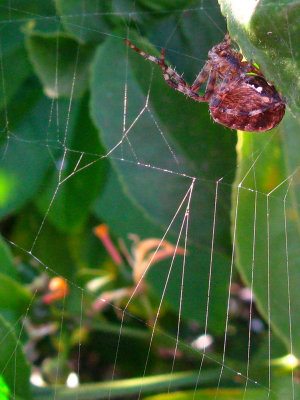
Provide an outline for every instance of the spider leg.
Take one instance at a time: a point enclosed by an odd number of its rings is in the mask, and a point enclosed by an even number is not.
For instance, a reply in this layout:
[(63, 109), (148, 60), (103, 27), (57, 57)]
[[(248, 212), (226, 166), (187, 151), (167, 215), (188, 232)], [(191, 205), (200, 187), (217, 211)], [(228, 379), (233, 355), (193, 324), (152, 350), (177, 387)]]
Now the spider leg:
[(162, 68), (165, 80), (168, 82), (169, 80), (173, 78), (176, 82), (182, 85), (186, 86), (186, 83), (182, 77), (180, 76), (172, 69), (165, 63), (165, 49), (161, 49), (161, 58), (159, 59), (146, 53), (142, 51), (130, 42), (129, 40), (125, 39), (125, 41), (130, 47), (141, 55), (146, 59), (158, 65)]
[[(201, 102), (208, 101), (203, 97), (199, 95), (187, 84), (183, 78), (179, 75), (170, 67), (165, 63), (164, 55), (166, 50), (162, 49), (161, 54), (161, 58), (159, 59), (146, 53), (142, 51), (130, 42), (129, 40), (125, 39), (125, 41), (130, 47), (141, 55), (146, 59), (160, 66), (163, 72), (163, 76), (168, 85), (169, 85), (179, 92), (183, 93), (197, 101)], [(206, 77), (207, 80), (208, 73)], [(204, 79), (203, 83), (206, 80)]]
[(195, 92), (197, 92), (206, 80), (208, 79), (211, 68), (211, 67), (210, 63), (207, 62), (202, 69), (191, 86), (191, 90)]
[(216, 84), (217, 74), (215, 71), (211, 71), (210, 75), (209, 76), (205, 92), (203, 97), (204, 101), (209, 101), (214, 92), (215, 86)]

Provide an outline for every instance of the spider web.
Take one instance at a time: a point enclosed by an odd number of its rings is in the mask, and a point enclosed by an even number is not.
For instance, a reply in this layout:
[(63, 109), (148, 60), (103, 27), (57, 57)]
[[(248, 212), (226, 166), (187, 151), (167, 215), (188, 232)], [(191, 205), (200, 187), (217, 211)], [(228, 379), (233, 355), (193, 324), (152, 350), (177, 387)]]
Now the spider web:
[[(119, 379), (141, 378), (127, 394), (142, 399), (153, 393), (169, 393), (183, 386), (190, 390), (190, 398), (197, 398), (199, 389), (213, 388), (213, 398), (224, 398), (224, 388), (242, 388), (242, 399), (252, 398), (251, 389), (259, 389), (259, 397), (267, 399), (278, 393), (278, 385), (274, 384), (273, 359), (293, 351), (293, 293), (290, 268), (297, 260), (292, 251), (290, 219), (292, 201), (290, 197), (299, 167), (296, 160), (287, 176), (278, 176), (268, 192), (259, 186), (260, 172), (270, 155), (269, 150), (278, 140), (278, 130), (268, 135), (262, 140), (248, 136), (249, 152), (235, 179), (234, 142), (231, 131), (225, 131), (210, 145), (211, 137), (202, 134), (199, 144), (204, 159), (197, 160), (199, 152), (193, 153), (193, 136), (197, 135), (198, 126), (193, 118), (180, 127), (172, 117), (176, 109), (189, 115), (197, 113), (197, 107), (208, 107), (188, 102), (184, 106), (178, 94), (170, 107), (160, 89), (164, 87), (159, 70), (124, 46), (123, 38), (129, 37), (132, 41), (132, 25), (142, 36), (140, 20), (152, 13), (134, 3), (119, 3), (120, 10), (108, 14), (123, 24), (119, 32), (109, 29), (109, 25), (98, 28), (93, 25), (93, 19), (106, 14), (101, 9), (86, 10), (84, 0), (77, 14), (64, 13), (64, 24), (83, 41), (89, 35), (108, 40), (99, 51), (101, 60), (107, 49), (115, 48), (112, 58), (100, 64), (102, 77), (93, 68), (94, 84), (91, 111), (95, 124), (103, 126), (103, 148), (96, 140), (89, 148), (82, 138), (91, 126), (77, 127), (80, 113), (86, 112), (88, 100), (80, 107), (76, 92), (83, 79), (80, 68), (80, 44), (74, 45), (72, 81), (68, 88), (69, 94), (63, 101), (44, 96), (36, 110), (37, 118), (29, 117), (22, 131), (14, 127), (15, 111), (9, 104), (13, 82), (8, 77), (11, 59), (5, 59), (5, 42), (1, 46), (1, 62), (3, 118), (2, 166), (16, 165), (15, 159), (24, 153), (30, 161), (31, 171), (18, 171), (24, 187), (23, 197), (30, 199), (29, 191), (42, 191), (37, 203), (20, 211), (24, 214), (13, 234), (4, 224), (4, 236), (14, 254), (44, 276), (64, 278), (71, 290), (61, 301), (58, 325), (55, 330), (56, 346), (54, 377), (50, 399), (65, 398), (60, 379), (61, 363), (65, 362), (65, 335), (77, 333), (77, 345), (67, 385), (71, 386), (84, 381), (86, 362), (83, 358), (90, 350), (84, 336), (90, 323), (94, 328), (95, 342), (104, 342), (107, 349), (103, 355), (101, 380), (107, 383), (106, 392), (74, 398), (125, 398), (117, 390)], [(119, 266), (123, 280), (116, 291), (115, 285), (103, 285), (102, 281), (112, 282), (108, 271), (116, 271), (109, 265), (106, 277), (86, 272), (88, 279), (69, 272), (66, 265), (59, 266), (60, 241), (67, 240), (65, 235), (58, 235), (56, 248), (49, 250), (47, 244), (55, 218), (62, 227), (68, 211), (63, 208), (61, 199), (69, 195), (65, 187), (82, 174), (89, 172), (108, 177), (104, 190), (94, 208), (94, 219), (79, 236), (78, 251), (99, 254), (98, 266), (108, 261), (104, 253), (96, 249), (96, 242), (84, 236), (92, 236), (92, 225), (105, 221), (116, 235), (122, 239), (120, 246), (126, 254), (133, 241), (127, 234), (135, 234), (135, 253), (130, 255), (134, 262), (142, 240), (153, 238), (152, 252), (137, 272), (138, 278), (129, 285), (132, 269)], [(154, 12), (162, 16), (166, 13), (171, 17), (153, 27), (148, 36), (158, 48), (165, 48), (172, 64), (180, 71), (187, 71), (185, 78), (190, 82), (205, 61), (208, 48), (198, 45), (197, 34), (194, 39), (199, 54), (187, 47), (185, 52), (176, 50), (182, 31), (193, 28), (200, 18), (209, 20), (212, 31), (220, 31), (220, 41), (225, 32), (222, 19), (217, 16), (217, 5), (198, 1), (189, 8)], [(59, 60), (65, 39), (59, 36), (62, 28), (58, 15), (45, 16), (11, 1), (0, 6), (7, 11), (7, 17), (1, 21), (3, 32), (13, 26), (25, 26), (34, 20), (41, 31), (51, 24), (56, 26), (56, 72), (52, 77), (54, 92), (60, 90)], [(32, 315), (40, 290), (33, 285), (31, 300), (25, 314), (11, 322), (17, 333), (17, 343), (33, 343), (35, 328)], [(288, 341), (285, 350), (271, 328), (273, 320), (274, 304), (280, 307), (281, 300)], [(280, 236), (280, 260), (285, 299), (277, 299), (274, 264), (278, 255), (274, 245)], [(15, 366), (15, 385), (11, 398), (17, 398), (19, 377), (16, 348), (9, 356), (2, 371), (2, 376), (12, 362)], [(27, 348), (27, 354), (33, 357), (32, 382), (36, 385), (44, 385), (40, 372), (42, 362)], [(292, 368), (288, 373), (287, 398), (297, 398)], [(37, 82), (26, 82), (20, 96), (25, 105), (30, 103), (31, 89)], [(248, 235), (244, 257), (236, 252), (241, 235)], [(247, 270), (240, 270), (248, 286), (243, 283), (235, 268), (237, 255), (241, 264), (251, 265)], [(158, 260), (166, 242), (173, 246), (163, 261)], [(31, 174), (38, 181), (40, 168), (46, 171), (37, 188), (32, 183)], [(233, 152), (230, 162), (222, 162), (223, 148)], [(54, 325), (44, 323), (46, 334), (38, 333), (43, 338), (50, 336)], [(212, 152), (213, 170), (206, 165), (205, 152)], [(230, 212), (232, 221), (231, 243), (226, 242)], [(204, 120), (201, 129), (209, 134), (206, 124), (210, 117), (201, 110)], [(268, 299), (255, 302), (253, 296), (256, 290)], [(70, 323), (68, 314), (75, 308), (78, 318)], [(260, 371), (252, 360), (256, 358), (265, 362)], [(161, 389), (154, 377), (165, 373)], [(91, 179), (90, 192), (100, 190), (100, 185), (94, 188), (95, 181)], [(279, 209), (282, 214), (280, 221), (272, 219)], [(33, 126), (37, 121), (40, 134), (35, 136)], [(124, 286), (127, 281), (127, 295), (119, 297)], [(121, 222), (128, 212), (129, 217), (124, 229)], [(190, 157), (186, 157), (180, 148), (185, 145)], [(70, 134), (77, 129), (77, 142)], [(166, 110), (163, 116), (157, 111), (164, 106)], [(241, 225), (246, 222), (249, 230), (243, 231)], [(139, 367), (132, 373), (135, 358)], [(291, 43), (284, 43), (293, 55)], [(108, 162), (115, 168), (105, 171)], [(195, 293), (191, 305), (188, 294)], [(83, 192), (82, 201), (91, 194)], [(137, 211), (131, 215), (132, 209), (134, 203)], [(28, 226), (28, 233), (24, 235), (24, 226)], [(294, 199), (293, 207), (297, 210), (298, 205)], [(31, 340), (23, 339), (25, 332)], [(286, 30), (291, 29), (287, 19)], [(173, 129), (174, 137), (167, 134)], [(223, 147), (215, 146), (219, 140)], [(46, 108), (48, 115), (40, 112)], [(265, 316), (265, 323), (258, 310)], [(125, 193), (122, 183), (126, 181)], [(104, 108), (94, 109), (99, 104)]]

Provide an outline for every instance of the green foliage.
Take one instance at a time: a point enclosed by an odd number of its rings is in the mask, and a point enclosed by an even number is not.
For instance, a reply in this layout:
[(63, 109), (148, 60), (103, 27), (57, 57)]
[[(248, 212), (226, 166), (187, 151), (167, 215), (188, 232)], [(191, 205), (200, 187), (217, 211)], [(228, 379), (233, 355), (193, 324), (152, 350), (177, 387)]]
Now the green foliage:
[(0, 400), (8, 400), (9, 398), (10, 391), (9, 388), (6, 384), (2, 376), (0, 376)]
[[(299, 326), (299, 274), (298, 270), (299, 260), (298, 250), (299, 234), (299, 190), (298, 185), (299, 147), (299, 46), (298, 42), (300, 22), (300, 5), (288, 1), (280, 4), (265, 0), (258, 5), (251, 16), (251, 10), (245, 10), (242, 18), (232, 1), (219, 1), (228, 19), (229, 31), (234, 38), (238, 38), (238, 42), (247, 58), (255, 60), (270, 81), (274, 82), (286, 100), (288, 109), (281, 125), (272, 132), (261, 135), (253, 135), (239, 131), (238, 148), (239, 167), (236, 176), (236, 185), (242, 184), (233, 190), (233, 205), (232, 218), (236, 226), (236, 238), (237, 266), (248, 285), (252, 282), (257, 305), (267, 321), (270, 321), (273, 329), (286, 344), (287, 351), (291, 353), (291, 346), (296, 357), (300, 356)], [(281, 388), (279, 398), (287, 398), (290, 391), (290, 381), (282, 379), (274, 378), (276, 386)], [(255, 248), (253, 251), (253, 240), (255, 240)], [(238, 198), (239, 207), (235, 207)]]
[[(11, 326), (0, 316), (0, 330), (1, 340), (0, 365), (2, 373), (2, 383), (0, 380), (0, 397), (2, 391), (7, 394), (9, 393), (14, 393), (15, 398), (28, 400), (32, 399), (31, 390), (29, 381), (30, 373), (30, 367), (26, 360), (22, 349), (22, 345), (15, 335), (13, 327)], [(17, 370), (20, 373), (16, 373)]]
[[(114, 158), (112, 162), (120, 178), (125, 192), (130, 194), (132, 200), (142, 208), (146, 217), (154, 224), (160, 224), (166, 229), (191, 184), (191, 179), (176, 174), (165, 174), (164, 169), (172, 170), (183, 169), (190, 176), (204, 176), (203, 164), (211, 165), (211, 171), (206, 169), (205, 173), (212, 180), (201, 180), (195, 184), (189, 231), (189, 238), (196, 246), (190, 246), (187, 261), (189, 267), (186, 274), (186, 284), (192, 289), (186, 294), (183, 305), (183, 313), (191, 318), (204, 322), (210, 251), (210, 241), (215, 192), (215, 179), (227, 170), (230, 174), (234, 161), (234, 139), (221, 127), (214, 126), (207, 113), (207, 105), (200, 106), (192, 100), (188, 101), (167, 87), (158, 69), (152, 81), (149, 104), (150, 114), (147, 109), (130, 133), (131, 147), (123, 150), (125, 159), (130, 159), (130, 149), (138, 148), (139, 156), (144, 162), (153, 164), (157, 169), (137, 168), (134, 164), (124, 162)], [(119, 140), (119, 132), (118, 127), (122, 126), (123, 112), (123, 85), (119, 85), (124, 79), (124, 67), (127, 50), (119, 39), (111, 38), (101, 47), (95, 57), (92, 76), (92, 95), (91, 104), (93, 118), (101, 130), (104, 143), (107, 149), (113, 148)], [(223, 270), (216, 271), (215, 284), (218, 289), (212, 296), (211, 329), (222, 332), (224, 328), (229, 268), (230, 262), (227, 249), (229, 238), (229, 214), (224, 212), (219, 217), (219, 224), (216, 247), (221, 250), (214, 255), (216, 263), (223, 266)], [(147, 87), (151, 74), (151, 64), (144, 65), (144, 59), (134, 54), (130, 54), (127, 79), (129, 95), (127, 119), (132, 122), (146, 101)], [(172, 276), (166, 296), (174, 307), (178, 308), (178, 297), (180, 290), (180, 269), (183, 263), (179, 261)], [(153, 279), (149, 278), (155, 291), (162, 292), (166, 276), (161, 274), (162, 266), (157, 266)], [(153, 120), (163, 129), (164, 136), (173, 150), (173, 156), (160, 136), (156, 125)], [(180, 229), (181, 217), (171, 227), (171, 231), (174, 235), (174, 242)], [(220, 192), (221, 202), (230, 202), (230, 192), (226, 189)], [(143, 43), (140, 45), (152, 55), (156, 51)], [(195, 132), (201, 132), (195, 147), (192, 137)], [(211, 137), (208, 133), (213, 129), (220, 132), (219, 136)], [(179, 108), (183, 113), (176, 116), (176, 124), (173, 118)], [(223, 149), (219, 148), (216, 143), (223, 140)], [(206, 129), (200, 129), (204, 119)], [(204, 203), (208, 204), (206, 208), (200, 207)], [(199, 232), (199, 221), (203, 226)], [(115, 33), (118, 38), (122, 33)], [(114, 80), (109, 79), (112, 73)], [(211, 161), (217, 159), (217, 164)], [(185, 211), (181, 209), (180, 216)], [(118, 155), (118, 148), (114, 155)], [(165, 268), (167, 273), (168, 262)]]
[[(50, 33), (44, 34), (40, 33), (28, 32), (27, 45), (28, 53), (37, 75), (41, 80), (45, 92), (48, 97), (79, 97), (83, 95), (88, 85), (88, 67), (93, 55), (94, 46), (90, 46), (78, 45), (77, 41), (65, 34)], [(52, 74), (57, 67), (58, 74)], [(73, 77), (76, 73), (76, 80), (75, 85)], [(74, 66), (74, 59), (76, 62)]]
[[(202, 390), (195, 393), (187, 391), (188, 392), (180, 392), (176, 393), (168, 394), (157, 395), (145, 398), (145, 400), (190, 400), (192, 397), (196, 400), (209, 400), (213, 398), (212, 396), (216, 395), (215, 391), (209, 390)], [(245, 395), (244, 391), (233, 389), (229, 389), (227, 390), (220, 390), (217, 395), (220, 400), (239, 400), (244, 399)], [(246, 399), (251, 400), (255, 400), (265, 395), (264, 391), (254, 390), (248, 390)]]
[[(294, 353), (299, 357), (300, 351), (298, 311), (299, 304), (298, 288), (300, 283), (298, 271), (299, 257), (297, 253), (299, 234), (299, 217), (298, 213), (299, 195), (297, 180), (299, 160), (298, 152), (299, 136), (299, 92), (297, 88), (298, 80), (294, 74), (299, 74), (300, 55), (297, 50), (299, 30), (300, 7), (288, 3), (275, 6), (268, 0), (259, 5), (250, 19), (246, 21), (247, 13), (245, 9), (245, 23), (240, 23), (237, 19), (237, 10), (231, 1), (223, 1), (222, 5), (228, 17), (230, 31), (233, 37), (241, 38), (240, 44), (245, 55), (256, 60), (268, 78), (280, 88), (284, 97), (288, 99), (288, 110), (282, 124), (275, 131), (261, 135), (251, 135), (243, 132), (239, 133), (238, 151), (239, 165), (236, 177), (237, 186), (242, 181), (242, 188), (236, 188), (233, 193), (234, 202), (239, 193), (239, 203), (237, 219), (237, 244), (238, 266), (249, 284), (251, 280), (253, 257), (255, 265), (259, 262), (259, 268), (255, 268), (254, 292), (260, 308), (266, 319), (270, 318), (274, 328), (290, 349), (290, 335), (292, 334)], [(252, 241), (255, 234), (255, 253), (253, 256)], [(292, 333), (290, 331), (290, 319), (292, 322)], [(249, 191), (249, 189), (257, 190), (259, 193)], [(233, 206), (233, 220), (236, 218)], [(288, 252), (293, 255), (289, 261)]]
[[(0, 8), (2, 23), (0, 57), (1, 88), (0, 105), (1, 136), (0, 179), (0, 212), (3, 238), (0, 242), (0, 327), (2, 344), (0, 354), (0, 398), (31, 399), (29, 380), (30, 370), (22, 350), (23, 345), (35, 367), (48, 384), (44, 389), (33, 385), (33, 399), (94, 399), (132, 396), (150, 399), (223, 399), (292, 398), (292, 389), (298, 393), (284, 367), (276, 362), (292, 350), (300, 359), (300, 340), (299, 211), (299, 56), (300, 5), (293, 1), (242, 2), (219, 0), (220, 9), (215, 1), (175, 0), (102, 1), (89, 0), (19, 1), (13, 6)], [(245, 57), (256, 62), (286, 100), (287, 112), (281, 125), (271, 132), (258, 134), (232, 131), (211, 121), (207, 104), (197, 103), (166, 85), (160, 69), (130, 49), (123, 41), (127, 38), (144, 51), (158, 57), (160, 49), (166, 47), (166, 59), (190, 83), (204, 64), (208, 50), (221, 41), (227, 28)], [(249, 307), (237, 294), (244, 284), (252, 287), (255, 300), (254, 317), (262, 324), (259, 332), (251, 332), (251, 363), (247, 367)], [(205, 329), (213, 336), (214, 344), (205, 357), (190, 345)], [(116, 246), (109, 253), (93, 232), (98, 224), (106, 224), (111, 232), (103, 234)], [(68, 389), (64, 384), (68, 372), (76, 371), (79, 348), (81, 386)], [(55, 277), (66, 290), (55, 300), (48, 284)], [(138, 290), (134, 291), (136, 277), (147, 263), (151, 266)], [(174, 250), (162, 257), (157, 245), (162, 238)], [(228, 302), (229, 282), (234, 283), (232, 292), (233, 304)], [(181, 320), (178, 344), (176, 340), (179, 313)], [(269, 378), (269, 356), (272, 360), (272, 383)], [(143, 246), (150, 243), (149, 251), (143, 254)], [(189, 214), (188, 232), (183, 223)], [(268, 336), (268, 322), (272, 327), (272, 337)], [(175, 245), (179, 254), (172, 261)], [(275, 389), (270, 393), (267, 389), (271, 382)], [(100, 301), (102, 296), (113, 306)], [(117, 252), (123, 255), (117, 262)]]

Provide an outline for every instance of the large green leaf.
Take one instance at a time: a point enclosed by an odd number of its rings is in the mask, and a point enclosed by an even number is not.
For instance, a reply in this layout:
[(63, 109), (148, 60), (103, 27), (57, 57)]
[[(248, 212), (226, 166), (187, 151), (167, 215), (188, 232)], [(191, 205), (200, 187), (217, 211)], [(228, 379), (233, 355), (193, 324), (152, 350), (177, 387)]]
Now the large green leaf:
[[(29, 2), (26, 0), (16, 0), (13, 6), (9, 5), (6, 6), (2, 4), (1, 7), (6, 9), (6, 18), (2, 20), (8, 22), (14, 21), (13, 24), (17, 25), (20, 30), (24, 33), (28, 28), (33, 29), (33, 27), (36, 31), (45, 32), (56, 32), (61, 29), (60, 22), (56, 15), (54, 5), (52, 0), (45, 0), (42, 2), (38, 0), (32, 0)], [(24, 36), (23, 39), (24, 42)]]
[(226, 22), (220, 11), (217, 3), (213, 8), (210, 0), (201, 0), (193, 3), (193, 12), (173, 13), (166, 13), (165, 17), (161, 19), (155, 19), (155, 23), (147, 30), (147, 38), (154, 44), (160, 45), (166, 48), (168, 60), (172, 66), (176, 66), (176, 70), (184, 73), (184, 77), (188, 82), (192, 82), (198, 74), (209, 51), (213, 46), (222, 41), (226, 27)]
[(100, 42), (105, 38), (105, 34), (108, 34), (111, 30), (111, 13), (112, 11), (111, 2), (104, 2), (100, 0), (88, 0), (83, 3), (79, 0), (55, 0), (57, 10), (61, 18), (66, 29), (78, 40), (82, 42)]
[(46, 21), (50, 21), (57, 26), (56, 22), (47, 17), (52, 17), (55, 11), (51, 0), (46, 0), (42, 2), (38, 0), (33, 0), (29, 2), (26, 0), (16, 0), (13, 5), (1, 2), (0, 19), (2, 26), (0, 35), (1, 47), (1, 72), (0, 107), (7, 107), (7, 106), (22, 84), (32, 72), (25, 47), (24, 36), (22, 32), (22, 28), (28, 20), (29, 15), (37, 17), (45, 16)]
[(195, 1), (193, 0), (152, 0), (154, 1), (148, 0), (138, 0), (138, 2), (151, 9), (152, 10), (159, 11), (163, 11), (168, 10), (170, 13), (170, 9), (178, 9), (182, 8), (187, 7), (192, 3)]
[[(5, 109), (11, 99), (31, 72), (31, 67), (29, 62), (27, 56), (24, 44), (24, 37), (20, 30), (20, 24), (11, 22), (18, 16), (8, 7), (0, 7), (0, 21), (12, 21), (6, 24), (5, 29), (1, 29), (0, 35), (1, 49), (1, 72), (0, 107)], [(1, 126), (1, 130), (6, 126)]]
[(280, 375), (273, 374), (272, 385), (272, 390), (276, 395), (276, 400), (297, 399), (300, 397), (300, 385), (294, 377), (291, 370), (281, 371)]
[(0, 399), (3, 400), (9, 400), (10, 390), (8, 386), (6, 385), (5, 381), (1, 375), (0, 378)]
[(297, 148), (300, 144), (296, 126), (292, 126), (292, 120), (289, 116), (275, 132), (256, 135), (244, 133), (239, 133), (239, 154), (241, 162), (236, 179), (236, 184), (242, 184), (234, 192), (234, 197), (238, 205), (233, 214), (233, 225), (237, 219), (236, 228), (236, 242), (237, 264), (250, 287), (253, 278), (253, 288), (257, 303), (267, 321), (271, 320), (275, 331), (278, 332), (287, 345), (287, 349), (291, 352), (291, 344), (296, 355), (300, 356), (300, 322), (298, 310), (300, 306), (299, 286), (300, 284), (299, 267), (299, 189), (297, 183), (297, 175), (292, 175), (297, 169), (299, 161)]
[(300, 3), (288, 1), (277, 3), (264, 0), (255, 5), (248, 2), (248, 7), (238, 8), (236, 2), (225, 0), (222, 3), (224, 13), (228, 16), (229, 31), (241, 47), (245, 56), (258, 62), (268, 79), (272, 80), (287, 99), (287, 107), (293, 111), (287, 111), (280, 126), (272, 132), (260, 134), (239, 133), (238, 153), (240, 162), (235, 184), (234, 199), (237, 206), (233, 208), (233, 232), (236, 242), (237, 265), (249, 286), (252, 284), (257, 303), (266, 320), (271, 321), (273, 328), (285, 343), (288, 351), (293, 351), (299, 358), (300, 354), (300, 320), (298, 311), (300, 306), (299, 287), (300, 283), (299, 268), (299, 200), (298, 169), (300, 164), (299, 151), (299, 64), (300, 60), (299, 39)]
[(51, 109), (51, 102), (42, 96), (42, 94), (35, 80), (28, 80), (18, 92), (8, 111), (10, 123), (10, 132), (9, 136), (3, 139), (1, 145), (0, 174), (0, 216), (2, 217), (15, 210), (32, 198), (35, 194), (47, 170), (50, 160), (50, 143), (54, 135), (57, 139), (57, 128), (49, 123), (49, 127), (45, 126), (45, 121), (40, 115), (48, 116)]
[[(214, 206), (216, 180), (226, 175), (225, 181), (231, 182), (235, 160), (234, 151), (235, 138), (230, 132), (215, 124), (209, 118), (206, 104), (199, 104), (187, 99), (166, 85), (158, 68), (154, 67), (154, 73), (152, 78), (152, 65), (127, 47), (120, 39), (111, 38), (98, 50), (93, 69), (92, 92), (92, 111), (95, 122), (101, 130), (106, 148), (110, 152), (123, 186), (130, 195), (144, 210), (149, 218), (164, 227), (168, 226), (179, 207), (192, 182), (191, 175), (197, 178), (192, 197), (189, 239), (209, 250), (210, 246)], [(229, 246), (228, 219), (230, 204), (230, 188), (224, 185), (219, 190), (218, 204), (222, 211), (218, 216), (218, 228), (216, 232), (216, 248), (226, 252)], [(128, 99), (126, 111), (127, 128), (131, 130), (122, 143), (118, 143), (122, 136), (125, 84), (128, 85)], [(170, 230), (178, 234), (181, 222), (180, 216), (174, 222)], [(148, 108), (138, 117), (146, 102), (147, 93), (150, 88), (150, 96)], [(157, 54), (144, 40), (140, 46), (151, 53)], [(136, 43), (138, 39), (132, 32), (132, 40)]]
[(61, 156), (66, 166), (63, 170), (60, 180), (64, 182), (59, 185), (60, 172), (55, 168), (51, 173), (51, 177), (45, 190), (38, 200), (38, 204), (41, 211), (45, 214), (54, 195), (54, 201), (52, 206), (48, 215), (49, 221), (59, 229), (65, 232), (73, 233), (79, 230), (88, 217), (91, 204), (95, 198), (101, 191), (104, 181), (106, 160), (102, 158), (104, 151), (100, 143), (97, 132), (89, 117), (88, 109), (87, 96), (77, 106), (74, 102), (72, 115), (74, 120), (67, 133), (69, 147), (64, 156), (61, 152)]
[(88, 66), (94, 52), (94, 46), (81, 44), (69, 36), (63, 33), (58, 34), (56, 33), (35, 33), (30, 30), (27, 36), (27, 47), (30, 58), (37, 74), (42, 82), (45, 94), (50, 97), (80, 97), (86, 89), (88, 84)]
[(12, 259), (12, 255), (10, 249), (7, 244), (6, 244), (2, 238), (0, 238), (0, 272), (12, 278), (16, 279), (18, 276), (17, 270), (14, 264)]
[(20, 314), (24, 313), (26, 309), (30, 303), (32, 296), (30, 292), (24, 288), (18, 283), (8, 276), (0, 272), (0, 308), (18, 312)]
[(140, 22), (145, 24), (145, 21), (151, 18), (151, 13), (142, 12), (146, 10), (137, 2), (134, 3), (122, 0), (113, 0), (109, 1), (95, 0), (87, 0), (83, 3), (79, 0), (55, 0), (57, 11), (60, 16), (65, 29), (73, 35), (79, 42), (88, 42), (99, 43), (105, 40), (108, 35), (109, 37), (114, 26), (127, 26), (127, 24)]
[[(41, 225), (44, 215), (42, 215), (37, 211), (35, 207), (27, 206), (19, 217), (12, 233), (12, 241), (25, 249), (31, 249), (34, 243), (34, 256), (42, 262), (36, 262), (36, 267), (40, 273), (47, 271), (46, 266), (50, 268), (48, 271), (51, 278), (54, 270), (56, 275), (57, 274), (61, 275), (68, 279), (73, 279), (76, 269), (76, 265), (70, 253), (69, 242), (69, 236), (64, 234), (56, 229), (52, 224), (46, 222), (40, 231)], [(28, 260), (32, 263), (32, 256), (23, 250), (18, 248), (16, 250), (23, 260)]]
[[(211, 285), (210, 296), (208, 320), (208, 330), (221, 335), (224, 331), (225, 327), (230, 267), (230, 261), (225, 257), (218, 253), (214, 255), (211, 279), (209, 282), (210, 272), (210, 252), (199, 248), (190, 244), (185, 258), (186, 266), (182, 256), (177, 256), (172, 267), (171, 258), (151, 267), (146, 279), (151, 285), (158, 298), (171, 305), (174, 310), (179, 314), (180, 309), (183, 317), (197, 321), (202, 327), (205, 326), (208, 286)], [(182, 280), (183, 278), (184, 290), (182, 300), (180, 295)], [(164, 295), (164, 289), (167, 282), (166, 292)]]
[(133, 204), (127, 193), (124, 192), (124, 189), (120, 183), (118, 176), (114, 168), (111, 168), (107, 177), (106, 184), (102, 193), (97, 198), (94, 204), (94, 209), (97, 216), (106, 222), (112, 231), (117, 235), (124, 238), (126, 241), (127, 236), (130, 232), (138, 235), (142, 240), (150, 237), (161, 237), (163, 233), (163, 229), (159, 225), (155, 224), (147, 217), (143, 211), (137, 204)]
[(1, 340), (0, 363), (0, 374), (1, 374), (14, 397), (19, 399), (28, 400), (32, 399), (29, 380), (30, 376), (30, 368), (23, 353), (21, 344), (15, 335), (12, 326), (5, 322), (0, 314), (0, 334)]
[(215, 389), (204, 389), (204, 390), (193, 392), (195, 391), (180, 392), (150, 396), (145, 398), (145, 400), (189, 400), (193, 399), (198, 400), (214, 400), (216, 397), (220, 400), (254, 400), (267, 398), (267, 392), (263, 390), (257, 390), (249, 389), (245, 392), (244, 390), (238, 389), (219, 389), (217, 393)]
[[(177, 387), (187, 387), (194, 386), (198, 379), (200, 384), (213, 382), (218, 378), (219, 370), (207, 370), (202, 372), (199, 380), (197, 372), (193, 371), (189, 372), (179, 372), (171, 374), (148, 376), (141, 378), (137, 378), (97, 383), (83, 384), (78, 388), (72, 389), (58, 386), (54, 389), (52, 388), (34, 388), (35, 398), (42, 400), (52, 400), (54, 393), (57, 400), (67, 400), (71, 399), (86, 400), (107, 399), (110, 395), (113, 397), (138, 396), (140, 392), (144, 394), (164, 390), (172, 383), (172, 386)], [(229, 372), (225, 371), (225, 374), (228, 378)]]

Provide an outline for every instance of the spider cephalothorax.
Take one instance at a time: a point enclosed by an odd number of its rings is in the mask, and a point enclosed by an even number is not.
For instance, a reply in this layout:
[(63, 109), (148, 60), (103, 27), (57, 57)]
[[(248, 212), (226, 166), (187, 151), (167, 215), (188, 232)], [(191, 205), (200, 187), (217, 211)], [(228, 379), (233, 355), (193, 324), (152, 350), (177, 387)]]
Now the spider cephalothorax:
[[(140, 50), (126, 39), (126, 43), (145, 58), (159, 65), (162, 69), (164, 78), (170, 86), (199, 102), (208, 102), (212, 118), (217, 122), (230, 128), (251, 132), (261, 132), (269, 130), (278, 125), (285, 113), (285, 104), (272, 84), (268, 83), (260, 70), (250, 62), (242, 61), (243, 56), (231, 48), (231, 39), (227, 33), (224, 40), (209, 51), (207, 61), (191, 86), (186, 83), (184, 79), (165, 63), (164, 56), (166, 51), (162, 50), (160, 59), (147, 54)], [(197, 93), (205, 81), (207, 81), (206, 89), (203, 97)]]

